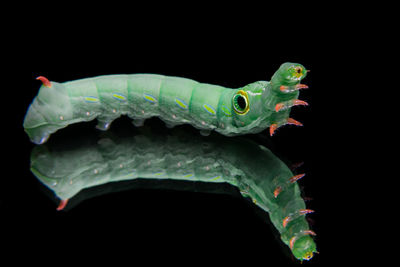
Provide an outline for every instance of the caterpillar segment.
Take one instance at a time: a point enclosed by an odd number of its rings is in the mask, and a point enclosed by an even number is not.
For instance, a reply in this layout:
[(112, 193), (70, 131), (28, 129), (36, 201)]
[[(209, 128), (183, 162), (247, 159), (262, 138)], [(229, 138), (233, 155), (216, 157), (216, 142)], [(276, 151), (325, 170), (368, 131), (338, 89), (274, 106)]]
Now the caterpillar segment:
[(308, 87), (300, 83), (308, 71), (301, 65), (296, 63), (283, 63), (269, 81), (258, 81), (236, 89), (198, 82), (190, 79), (153, 74), (107, 75), (61, 83), (50, 81), (43, 76), (37, 77), (43, 84), (30, 106), (25, 116), (23, 126), (31, 141), (37, 144), (42, 144), (47, 141), (50, 135), (60, 129), (66, 127), (70, 124), (98, 119), (97, 129), (108, 130), (113, 120), (123, 115), (130, 117), (135, 126), (142, 126), (147, 118), (156, 116), (163, 120), (169, 128), (182, 124), (190, 124), (199, 129), (204, 135), (213, 130), (225, 136), (232, 136), (250, 133), (258, 133), (270, 127), (270, 135), (274, 134), (276, 129), (286, 124), (302, 125), (289, 117), (292, 106), (307, 105), (306, 101), (298, 100), (299, 90)]

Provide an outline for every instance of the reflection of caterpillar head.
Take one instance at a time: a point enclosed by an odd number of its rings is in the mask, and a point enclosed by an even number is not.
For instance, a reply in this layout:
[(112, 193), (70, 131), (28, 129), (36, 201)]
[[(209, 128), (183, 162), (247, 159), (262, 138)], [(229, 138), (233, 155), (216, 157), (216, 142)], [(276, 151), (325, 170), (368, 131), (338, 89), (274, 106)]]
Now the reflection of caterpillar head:
[(295, 63), (283, 63), (272, 77), (270, 82), (260, 81), (249, 84), (236, 91), (231, 100), (235, 127), (240, 128), (244, 132), (259, 132), (276, 122), (278, 126), (286, 124), (291, 106), (306, 104), (305, 102), (295, 102), (299, 94), (298, 89), (308, 88), (299, 82), (306, 77), (307, 71), (302, 65)]
[(308, 235), (305, 235), (301, 237), (295, 240), (294, 241), (293, 239), (294, 243), (290, 245), (294, 247), (291, 248), (293, 254), (297, 259), (302, 260), (309, 260), (313, 257), (313, 253), (317, 253), (316, 246), (316, 245), (312, 238)]

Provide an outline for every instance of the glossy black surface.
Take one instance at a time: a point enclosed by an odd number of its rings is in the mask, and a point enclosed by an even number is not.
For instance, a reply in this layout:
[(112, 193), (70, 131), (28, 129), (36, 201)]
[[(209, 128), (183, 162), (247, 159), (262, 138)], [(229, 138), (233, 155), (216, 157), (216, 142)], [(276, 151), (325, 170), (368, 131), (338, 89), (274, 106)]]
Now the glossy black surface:
[[(270, 138), (267, 131), (262, 135), (253, 135), (248, 137), (268, 146), (281, 160), (293, 163), (304, 162), (297, 172), (307, 174), (300, 183), (306, 196), (313, 198), (306, 206), (317, 211), (311, 217), (315, 223), (311, 227), (317, 234), (317, 248), (322, 252), (309, 263), (318, 263), (323, 255), (327, 230), (323, 223), (331, 211), (322, 206), (323, 195), (337, 185), (332, 178), (336, 177), (335, 166), (339, 164), (329, 152), (336, 142), (331, 135), (335, 130), (339, 139), (341, 134), (330, 119), (336, 107), (327, 107), (327, 100), (331, 94), (326, 91), (326, 61), (321, 61), (315, 44), (296, 43), (293, 47), (269, 47), (267, 43), (241, 46), (229, 39), (211, 39), (210, 41), (191, 46), (184, 42), (166, 47), (163, 42), (145, 42), (137, 44), (131, 40), (120, 45), (110, 42), (96, 49), (96, 45), (87, 42), (75, 43), (71, 41), (58, 46), (46, 42), (43, 46), (32, 45), (23, 55), (23, 68), (19, 74), (17, 95), (18, 101), (8, 101), (5, 107), (11, 122), (3, 126), (10, 135), (4, 141), (7, 153), (3, 168), (0, 203), (4, 231), (12, 233), (10, 248), (30, 249), (35, 248), (37, 239), (47, 243), (47, 251), (36, 252), (63, 255), (93, 254), (125, 259), (133, 257), (144, 258), (151, 262), (158, 256), (170, 264), (189, 256), (188, 264), (202, 258), (207, 261), (231, 258), (249, 266), (256, 262), (286, 264), (297, 263), (288, 255), (288, 250), (274, 234), (275, 230), (266, 223), (248, 203), (231, 195), (169, 190), (135, 189), (94, 197), (83, 201), (67, 212), (56, 212), (56, 204), (43, 192), (41, 185), (29, 170), (29, 157), (33, 145), (23, 131), (22, 124), (25, 113), (40, 85), (34, 78), (40, 75), (59, 82), (106, 74), (129, 73), (156, 73), (186, 77), (205, 82), (231, 87), (238, 87), (257, 80), (268, 80), (281, 63), (286, 61), (299, 62), (311, 71), (304, 81), (311, 89), (301, 91), (300, 98), (310, 103), (309, 107), (294, 107), (292, 113), (293, 118), (303, 123), (303, 127), (285, 126), (277, 130), (276, 135)], [(54, 134), (51, 138), (68, 138), (77, 132), (97, 132), (94, 122), (72, 125)], [(128, 118), (120, 118), (110, 126), (117, 131), (132, 126)], [(164, 123), (155, 118), (145, 122), (160, 131), (165, 131)], [(44, 41), (38, 37), (35, 42)]]

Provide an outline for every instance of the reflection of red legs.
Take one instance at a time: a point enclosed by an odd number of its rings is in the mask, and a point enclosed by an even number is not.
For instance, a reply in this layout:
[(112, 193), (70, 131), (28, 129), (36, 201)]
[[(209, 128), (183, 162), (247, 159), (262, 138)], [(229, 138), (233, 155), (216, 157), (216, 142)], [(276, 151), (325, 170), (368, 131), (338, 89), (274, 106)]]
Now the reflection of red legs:
[[(275, 198), (277, 198), (280, 193), (286, 188), (287, 184), (284, 185), (280, 186), (278, 186), (276, 187), (273, 193)], [(303, 174), (299, 174), (294, 176), (290, 178), (288, 182), (290, 183), (294, 183), (306, 175), (305, 174), (304, 172)]]
[[(314, 236), (317, 234), (314, 231), (310, 230), (305, 230), (301, 232), (301, 235), (310, 235)], [(296, 236), (296, 235), (292, 237), (290, 241), (290, 244), (289, 245), (291, 249), (293, 249), (294, 243), (296, 240), (298, 236)]]
[(67, 204), (68, 203), (68, 199), (62, 199), (60, 202), (58, 208), (57, 206), (57, 211), (63, 210)]
[(294, 219), (300, 216), (312, 213), (314, 212), (314, 210), (308, 209), (300, 209), (296, 214), (292, 214), (284, 218), (282, 222), (283, 227), (286, 227), (289, 222)]
[(287, 123), (289, 124), (293, 124), (299, 126), (303, 126), (303, 124), (291, 118), (288, 118)]
[(270, 127), (269, 131), (270, 129), (270, 136), (272, 136), (277, 128), (278, 127), (277, 124), (271, 124)]
[(275, 198), (277, 198), (277, 196), (281, 193), (282, 189), (282, 188), (283, 187), (280, 186), (276, 187), (276, 188), (273, 193)]
[(297, 181), (306, 175), (305, 174), (304, 172), (303, 174), (299, 174), (294, 176), (290, 178), (290, 182), (293, 183)]

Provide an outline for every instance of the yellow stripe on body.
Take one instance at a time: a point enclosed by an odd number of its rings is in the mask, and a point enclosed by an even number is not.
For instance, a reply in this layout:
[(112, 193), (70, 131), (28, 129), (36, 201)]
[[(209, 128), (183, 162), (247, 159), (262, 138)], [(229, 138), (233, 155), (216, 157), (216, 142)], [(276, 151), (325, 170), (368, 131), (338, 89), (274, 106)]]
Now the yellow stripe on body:
[(91, 96), (87, 96), (84, 98), (86, 102), (94, 103), (99, 102), (99, 99), (95, 97)]
[(211, 177), (210, 181), (215, 181), (222, 178), (221, 176), (216, 176), (212, 178)]
[(186, 103), (182, 100), (178, 98), (175, 98), (175, 102), (179, 107), (183, 109), (187, 109), (188, 108)]
[(157, 102), (157, 98), (156, 100), (152, 95), (148, 94), (145, 93), (143, 96), (145, 100), (150, 102), (153, 103)]
[(203, 107), (208, 113), (212, 115), (216, 115), (216, 113), (215, 109), (211, 106), (207, 104), (204, 104)]
[(113, 93), (112, 95), (115, 99), (123, 101), (127, 100), (126, 99), (126, 97), (124, 95), (116, 93)]

